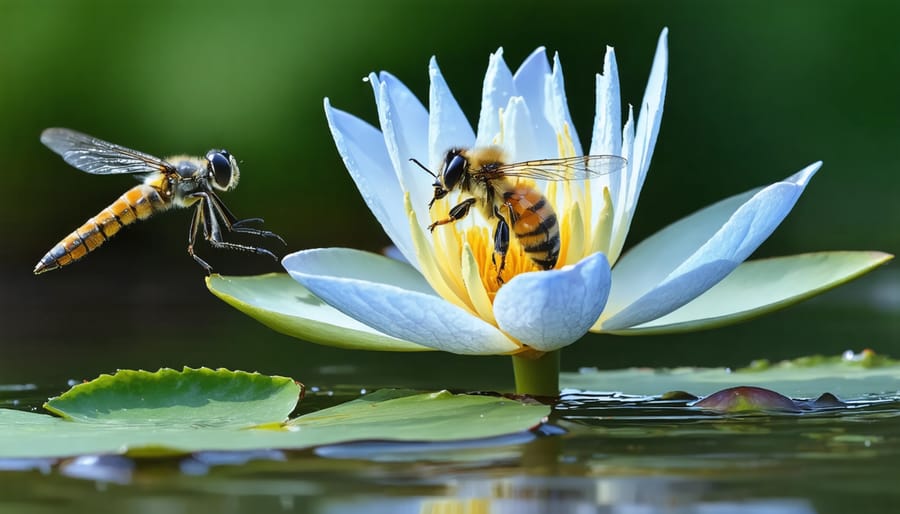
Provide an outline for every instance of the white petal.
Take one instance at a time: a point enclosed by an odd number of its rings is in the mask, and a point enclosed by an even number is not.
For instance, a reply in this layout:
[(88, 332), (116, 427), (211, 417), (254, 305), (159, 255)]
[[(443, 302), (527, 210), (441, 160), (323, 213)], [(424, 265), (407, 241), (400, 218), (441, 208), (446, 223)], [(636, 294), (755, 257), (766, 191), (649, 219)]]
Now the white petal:
[(385, 231), (406, 260), (417, 265), (407, 218), (403, 204), (403, 194), (384, 143), (383, 135), (374, 127), (362, 120), (343, 111), (332, 108), (327, 97), (324, 102), (327, 121), (337, 148), (362, 197)]
[(551, 150), (548, 154), (543, 147), (539, 158), (547, 158), (556, 155), (556, 131), (545, 116), (546, 87), (551, 76), (551, 71), (544, 47), (540, 47), (529, 55), (515, 73), (514, 82), (517, 94), (524, 98), (525, 102), (529, 109), (534, 115), (532, 119), (534, 136), (536, 141), (540, 141)]
[(500, 134), (500, 111), (507, 106), (510, 97), (516, 96), (516, 90), (512, 75), (502, 56), (503, 51), (501, 47), (490, 57), (488, 69), (485, 76), (482, 95), (482, 101), (477, 132), (476, 147), (495, 145)]
[[(592, 155), (613, 155), (624, 156), (622, 146), (622, 135), (621, 104), (618, 72), (614, 49), (608, 46), (605, 56), (603, 74), (596, 77), (596, 111), (590, 153)], [(601, 212), (605, 207), (603, 202), (599, 201), (604, 195), (603, 190), (607, 187), (614, 204), (618, 203), (622, 177), (625, 171), (608, 174), (590, 181), (593, 200), (591, 205), (592, 209), (590, 220), (596, 225)]]
[(893, 257), (888, 254), (877, 252), (821, 252), (745, 262), (712, 288), (682, 307), (667, 315), (649, 322), (617, 333), (630, 334), (670, 333), (700, 330), (717, 327), (741, 321), (783, 308), (842, 284), (883, 264)]
[(428, 136), (429, 116), (427, 111), (418, 99), (399, 80), (383, 71), (379, 77), (372, 73), (369, 78), (374, 89), (380, 122), (384, 136), (385, 143), (400, 185), (404, 191), (408, 191), (419, 219), (428, 220), (427, 205), (433, 193), (432, 178), (408, 159), (414, 158), (425, 163), (428, 159)]
[(286, 256), (282, 263), (292, 277), (330, 305), (347, 315), (385, 334), (435, 349), (462, 354), (502, 354), (516, 351), (520, 347), (491, 325), (437, 296), (422, 276), (411, 267), (379, 255), (354, 250), (333, 248), (302, 251)]
[(614, 245), (611, 251), (611, 257), (618, 254), (629, 230), (631, 222), (649, 166), (661, 123), (667, 79), (668, 56), (667, 43), (667, 29), (662, 30), (645, 92), (638, 116), (628, 176), (623, 179), (629, 181), (624, 187), (627, 193), (623, 205), (624, 211), (621, 216), (616, 210), (616, 226), (613, 239), (619, 246)]
[(665, 280), (675, 268), (685, 261), (709, 240), (743, 204), (759, 192), (759, 188), (719, 201), (675, 222), (649, 237), (631, 249), (613, 266), (613, 276), (615, 280), (605, 314), (605, 317), (617, 312)]
[(503, 138), (501, 143), (508, 159), (512, 162), (518, 162), (535, 159), (547, 158), (547, 154), (534, 153), (537, 147), (532, 120), (532, 114), (522, 97), (512, 97), (503, 112)]
[(644, 323), (669, 313), (690, 301), (717, 283), (748, 257), (774, 230), (792, 208), (810, 179), (822, 164), (815, 163), (783, 181), (771, 185), (757, 192), (753, 191), (727, 199), (704, 209), (664, 229), (636, 247), (620, 260), (614, 271), (613, 286), (608, 307), (596, 329), (617, 330)]
[(630, 178), (636, 171), (633, 163), (634, 133), (633, 108), (629, 104), (627, 118), (622, 133), (623, 137), (622, 156), (628, 160), (628, 166), (621, 173), (617, 194), (613, 197), (611, 192), (613, 211), (612, 216), (613, 224), (608, 257), (614, 266), (618, 260), (623, 247), (634, 211), (628, 204), (629, 188), (632, 182)]
[(277, 331), (310, 342), (347, 349), (387, 351), (422, 351), (431, 349), (409, 342), (400, 340), (381, 333), (342, 313), (315, 296), (308, 290), (284, 273), (273, 273), (259, 276), (225, 277), (214, 274), (207, 278), (207, 285), (211, 292), (239, 310)]
[[(549, 78), (546, 92), (547, 96), (545, 103), (545, 115), (555, 130), (555, 134), (562, 135), (568, 131), (574, 150), (574, 155), (583, 155), (582, 147), (570, 115), (566, 97), (562, 69), (558, 54), (554, 54), (554, 63), (552, 72)], [(556, 153), (549, 155), (552, 156), (558, 155), (560, 149), (556, 149)]]
[[(428, 66), (431, 82), (429, 100), (429, 152), (428, 161), (424, 162), (427, 166), (436, 167), (440, 165), (447, 151), (453, 147), (460, 147), (467, 148), (472, 147), (475, 141), (475, 135), (462, 110), (453, 96), (440, 71), (436, 60), (433, 56)], [(436, 173), (441, 170), (431, 168)]]
[(604, 63), (603, 74), (596, 75), (596, 109), (590, 155), (622, 155), (621, 118), (621, 104), (619, 80), (617, 64), (613, 47), (607, 47)]
[(542, 351), (551, 351), (568, 345), (582, 337), (593, 324), (603, 309), (609, 292), (610, 274), (608, 262), (603, 254), (598, 253), (587, 257), (574, 266), (568, 266), (561, 269), (521, 274), (499, 289), (494, 302), (494, 314), (501, 329), (525, 344)]

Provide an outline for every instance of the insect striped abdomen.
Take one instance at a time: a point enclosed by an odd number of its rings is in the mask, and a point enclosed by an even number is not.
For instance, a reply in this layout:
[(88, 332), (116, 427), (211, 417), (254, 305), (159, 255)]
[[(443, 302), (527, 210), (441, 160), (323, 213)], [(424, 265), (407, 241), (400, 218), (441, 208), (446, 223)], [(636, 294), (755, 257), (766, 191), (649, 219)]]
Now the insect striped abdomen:
[(550, 269), (555, 267), (560, 251), (560, 234), (556, 214), (544, 196), (536, 190), (525, 186), (516, 186), (513, 190), (504, 194), (504, 199), (511, 208), (512, 230), (522, 246), (533, 262), (543, 269)]
[(157, 189), (145, 184), (140, 184), (127, 191), (108, 207), (95, 216), (86, 221), (83, 225), (71, 233), (58, 243), (43, 257), (35, 268), (33, 273), (38, 274), (65, 266), (82, 258), (103, 244), (123, 227), (136, 221), (146, 219), (156, 212), (164, 210), (168, 207)]

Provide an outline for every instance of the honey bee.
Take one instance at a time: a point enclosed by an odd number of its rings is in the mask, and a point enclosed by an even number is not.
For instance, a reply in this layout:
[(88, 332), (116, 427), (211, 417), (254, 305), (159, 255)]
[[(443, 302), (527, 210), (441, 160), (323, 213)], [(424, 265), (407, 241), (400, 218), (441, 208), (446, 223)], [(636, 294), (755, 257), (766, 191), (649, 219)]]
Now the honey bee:
[(123, 174), (138, 174), (142, 183), (128, 190), (110, 205), (56, 244), (36, 265), (34, 273), (39, 274), (66, 266), (82, 258), (102, 245), (126, 226), (172, 208), (196, 205), (189, 232), (188, 253), (209, 273), (213, 272), (211, 266), (194, 253), (194, 245), (200, 229), (212, 247), (251, 252), (278, 259), (273, 253), (263, 248), (225, 241), (222, 232), (234, 232), (274, 238), (284, 243), (279, 236), (271, 232), (246, 226), (263, 220), (258, 218), (237, 219), (219, 198), (215, 191), (229, 191), (238, 184), (239, 170), (236, 159), (226, 150), (218, 149), (210, 150), (203, 158), (176, 156), (165, 160), (64, 128), (48, 128), (41, 135), (41, 142), (77, 169), (96, 175)]
[(437, 226), (455, 222), (465, 217), (476, 204), (487, 220), (497, 219), (493, 233), (494, 249), (492, 260), (497, 269), (497, 283), (503, 285), (501, 274), (505, 266), (511, 230), (535, 265), (544, 270), (552, 269), (556, 266), (560, 251), (560, 233), (557, 215), (547, 198), (529, 183), (512, 179), (521, 178), (554, 181), (573, 181), (584, 180), (621, 170), (628, 163), (624, 158), (611, 155), (595, 155), (537, 160), (505, 164), (502, 152), (497, 146), (471, 149), (452, 148), (446, 154), (441, 172), (435, 175), (417, 160), (411, 160), (434, 177), (434, 195), (429, 204), (429, 210), (437, 199), (441, 199), (455, 189), (470, 195), (450, 209), (447, 216), (430, 224), (427, 228), (432, 232)]

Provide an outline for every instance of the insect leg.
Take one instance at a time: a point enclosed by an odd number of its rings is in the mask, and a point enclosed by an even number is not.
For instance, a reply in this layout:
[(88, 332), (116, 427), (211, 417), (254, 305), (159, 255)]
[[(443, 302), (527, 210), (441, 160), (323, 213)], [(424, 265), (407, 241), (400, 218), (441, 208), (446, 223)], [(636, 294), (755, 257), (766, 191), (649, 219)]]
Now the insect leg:
[[(208, 230), (204, 230), (207, 241), (214, 247), (255, 253), (261, 255), (268, 255), (277, 261), (279, 259), (273, 253), (263, 248), (225, 241), (223, 237), (219, 221), (228, 223), (227, 219), (221, 218), (221, 211), (217, 210), (208, 193), (204, 192), (198, 192), (191, 195), (193, 197), (199, 197), (201, 200), (201, 206), (205, 208), (205, 215), (208, 226)], [(229, 223), (226, 227), (230, 227)]]
[(205, 261), (195, 254), (194, 249), (194, 245), (198, 232), (202, 226), (204, 231), (204, 235), (208, 237), (208, 233), (207, 222), (203, 213), (202, 199), (200, 204), (198, 204), (193, 214), (189, 232), (189, 240), (188, 251), (189, 255), (205, 269), (208, 274), (212, 274), (212, 267)]
[(468, 198), (452, 208), (448, 213), (448, 217), (440, 220), (438, 220), (428, 226), (428, 230), (433, 231), (436, 226), (454, 222), (465, 217), (468, 213), (472, 205), (476, 203), (476, 198)]
[(253, 223), (264, 224), (264, 218), (247, 218), (245, 219), (241, 219), (233, 221), (232, 224), (233, 227), (237, 227)]
[[(498, 285), (502, 285), (504, 282), (501, 275), (505, 267), (506, 257), (509, 245), (510, 235), (510, 230), (509, 225), (506, 220), (495, 206), (495, 214), (498, 219), (494, 232), (494, 252), (492, 256), (492, 262), (497, 268), (497, 279)], [(499, 266), (497, 263), (497, 255), (501, 256)]]
[(237, 219), (219, 198), (214, 193), (210, 192), (207, 195), (224, 224), (229, 231), (273, 238), (278, 240), (286, 246), (286, 242), (278, 235), (269, 231), (243, 226), (248, 223), (262, 223), (264, 219), (260, 218)]

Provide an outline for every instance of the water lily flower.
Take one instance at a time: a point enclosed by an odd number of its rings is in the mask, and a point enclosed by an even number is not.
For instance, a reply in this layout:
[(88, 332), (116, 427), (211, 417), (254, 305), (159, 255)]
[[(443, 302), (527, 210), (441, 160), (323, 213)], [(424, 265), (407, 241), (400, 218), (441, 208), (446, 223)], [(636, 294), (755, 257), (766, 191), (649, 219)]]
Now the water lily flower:
[[(667, 32), (662, 32), (636, 120), (631, 107), (622, 112), (615, 52), (608, 47), (602, 73), (596, 76), (596, 112), (589, 149), (585, 152), (570, 117), (559, 56), (549, 61), (543, 47), (530, 54), (514, 74), (506, 65), (501, 48), (489, 58), (477, 128), (473, 129), (453, 96), (433, 57), (429, 66), (431, 83), (427, 108), (400, 80), (386, 72), (370, 74), (381, 130), (325, 101), (325, 113), (337, 148), (360, 193), (403, 259), (349, 249), (310, 249), (286, 256), (282, 263), (292, 277), (308, 291), (313, 302), (297, 302), (295, 293), (260, 294), (258, 287), (223, 278), (211, 278), (210, 287), (219, 296), (275, 328), (309, 340), (358, 348), (398, 350), (431, 349), (471, 355), (512, 354), (520, 392), (556, 394), (558, 351), (591, 331), (616, 334), (659, 333), (719, 326), (788, 305), (864, 273), (891, 257), (877, 252), (822, 253), (743, 263), (788, 214), (821, 163), (814, 163), (783, 180), (725, 199), (673, 224), (622, 254), (624, 245), (660, 129), (668, 67)], [(624, 159), (622, 169), (576, 181), (519, 179), (553, 205), (560, 235), (559, 257), (551, 270), (541, 270), (512, 236), (500, 281), (493, 237), (497, 219), (487, 219), (474, 209), (463, 219), (428, 230), (465, 196), (453, 193), (436, 201), (433, 180), (417, 163), (439, 174), (449, 148), (500, 147), (506, 162), (602, 155)]]

